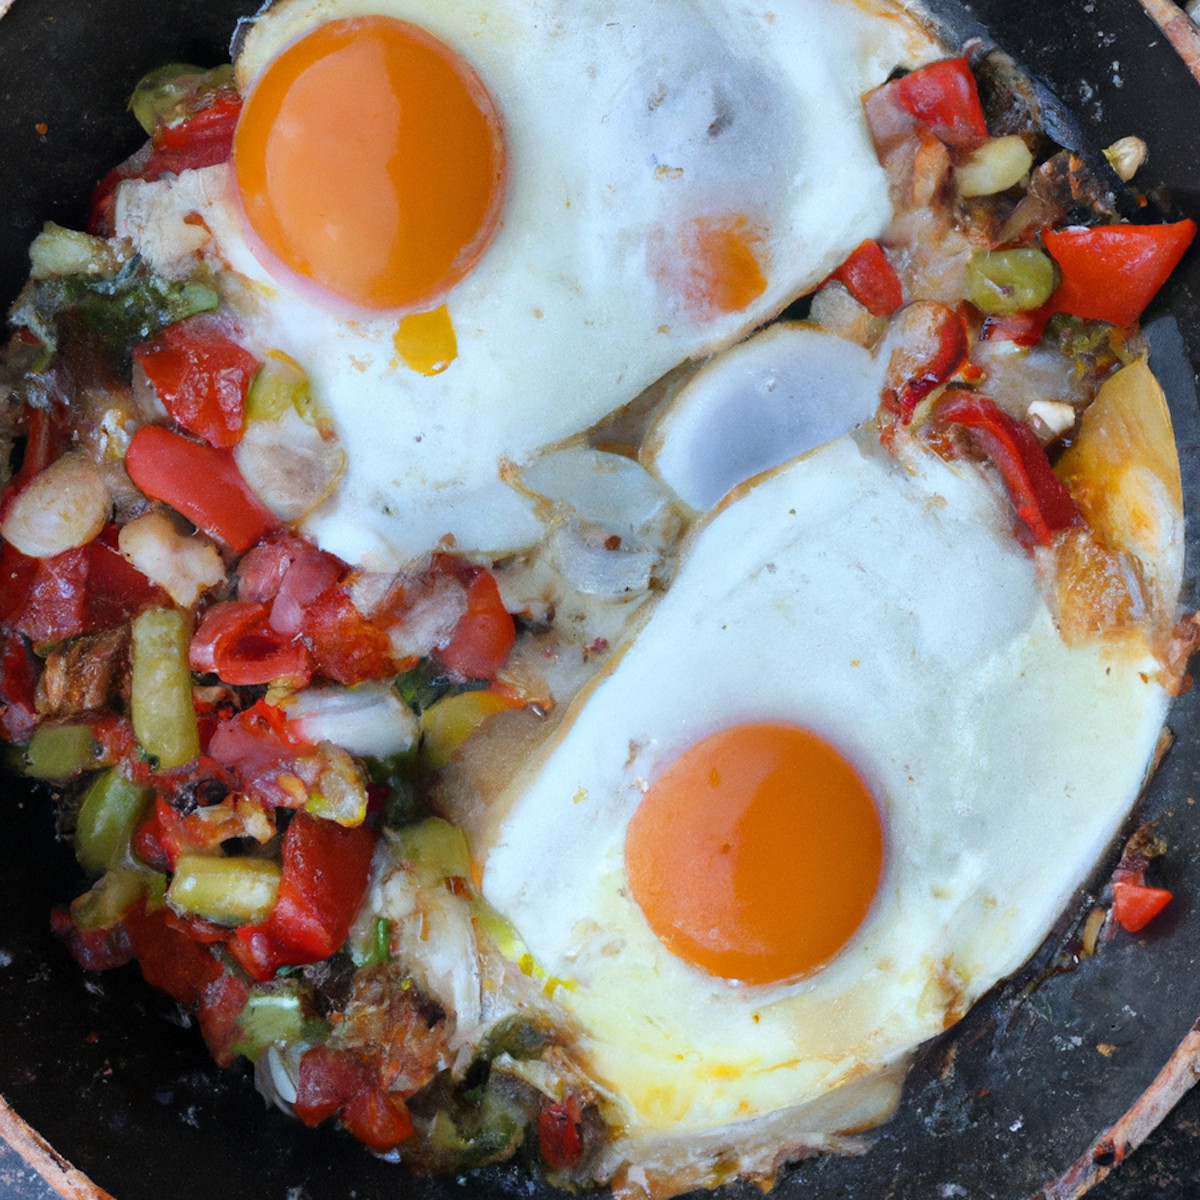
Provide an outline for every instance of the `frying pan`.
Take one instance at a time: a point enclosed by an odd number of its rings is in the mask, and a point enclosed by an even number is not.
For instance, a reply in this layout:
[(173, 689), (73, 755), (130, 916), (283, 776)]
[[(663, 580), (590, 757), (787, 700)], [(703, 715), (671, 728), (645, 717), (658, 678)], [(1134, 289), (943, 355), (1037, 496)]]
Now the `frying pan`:
[[(414, 1178), (328, 1128), (308, 1131), (264, 1106), (245, 1070), (218, 1071), (176, 1005), (146, 988), (134, 967), (89, 978), (48, 933), (48, 911), (83, 885), (68, 848), (55, 843), (47, 799), (16, 778), (0, 779), (0, 1094), (53, 1148), (118, 1200), (264, 1200), (552, 1197), (521, 1164), (429, 1180)], [(1078, 966), (1070, 916), (1019, 977), (995, 989), (961, 1024), (925, 1052), (910, 1077), (901, 1111), (860, 1156), (807, 1161), (785, 1175), (775, 1194), (782, 1200), (947, 1198), (1025, 1200), (1066, 1169), (1142, 1093), (1200, 1012), (1200, 689), (1179, 699), (1169, 718), (1177, 739), (1139, 808), (1138, 819), (1157, 819), (1171, 846), (1162, 873), (1177, 899), (1164, 917), (1138, 938), (1119, 933)], [(45, 218), (79, 228), (92, 182), (142, 141), (123, 104), (141, 72), (164, 61), (220, 62), (237, 18), (250, 10), (244, 0), (16, 0), (0, 28), (0, 302), (14, 298), (26, 273), (26, 246)], [(1150, 161), (1137, 183), (1165, 186), (1179, 212), (1200, 217), (1200, 88), (1133, 0), (942, 0), (931, 6), (960, 34), (987, 32), (1065, 102), (1060, 139), (1095, 148), (1134, 132), (1150, 143)], [(1169, 391), (1195, 530), (1200, 520), (1200, 416), (1195, 387), (1200, 354), (1200, 256), (1194, 250), (1160, 299), (1151, 322), (1155, 366)], [(1098, 1200), (1180, 1200), (1200, 1195), (1200, 1094), (1190, 1094), (1143, 1147), (1090, 1194)], [(22, 1200), (51, 1195), (32, 1172), (11, 1168), (11, 1158), (0, 1158), (0, 1194)], [(1197, 547), (1193, 531), (1185, 605), (1196, 608)], [(735, 1186), (726, 1193), (747, 1200), (758, 1191)], [(1110, 860), (1092, 882), (1093, 895), (1102, 885)]]

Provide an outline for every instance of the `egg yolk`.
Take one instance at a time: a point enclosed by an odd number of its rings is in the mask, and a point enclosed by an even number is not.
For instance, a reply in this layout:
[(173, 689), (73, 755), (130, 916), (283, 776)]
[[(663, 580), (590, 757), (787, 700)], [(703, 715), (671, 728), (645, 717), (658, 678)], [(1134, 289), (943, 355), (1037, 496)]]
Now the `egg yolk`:
[(246, 99), (234, 141), (234, 170), (243, 209), (254, 233), (277, 262), (355, 305), (376, 309), (426, 307), (466, 274), (482, 254), (496, 229), (504, 188), (504, 150), (498, 112), (478, 77), (448, 46), (413, 25), (387, 17), (366, 17), (327, 22), (288, 48), (269, 65)]
[(883, 838), (878, 810), (862, 779), (836, 749), (810, 731), (782, 723), (750, 723), (721, 730), (685, 751), (649, 787), (627, 829), (625, 859), (630, 890), (656, 936), (675, 955), (717, 977), (754, 984), (781, 982), (808, 974), (828, 963), (856, 932), (872, 904), (882, 870)]

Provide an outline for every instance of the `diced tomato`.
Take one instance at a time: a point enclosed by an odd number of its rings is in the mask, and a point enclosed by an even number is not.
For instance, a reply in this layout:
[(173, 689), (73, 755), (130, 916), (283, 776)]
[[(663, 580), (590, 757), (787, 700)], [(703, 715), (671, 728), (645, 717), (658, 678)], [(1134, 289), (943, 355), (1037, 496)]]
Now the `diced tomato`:
[(0, 541), (0, 627), (12, 629), (21, 617), (27, 605), (29, 592), (38, 570), (38, 561), (21, 553), (9, 543)]
[(969, 149), (983, 142), (989, 135), (975, 79), (968, 63), (963, 57), (935, 62), (913, 71), (887, 86), (894, 89), (902, 105), (916, 120), (951, 148)]
[(165, 502), (211, 536), (235, 550), (245, 551), (278, 525), (277, 519), (245, 482), (230, 451), (196, 442), (158, 426), (144, 426), (135, 433), (126, 452), (125, 467), (136, 486), (148, 497)]
[(864, 240), (832, 276), (841, 281), (856, 299), (874, 315), (884, 317), (891, 315), (903, 305), (902, 285), (894, 268), (879, 244), (872, 239)]
[(49, 558), (36, 560), (36, 568), (26, 593), (24, 608), (14, 623), (14, 628), (28, 637), (35, 644), (53, 643), (85, 632), (88, 627), (87, 593), (89, 557), (86, 547), (79, 547)]
[(385, 678), (395, 673), (390, 641), (384, 632), (365, 618), (354, 605), (350, 595), (340, 583), (327, 588), (310, 602), (303, 616), (302, 632), (314, 656), (319, 673), (334, 681), (348, 686), (372, 679)]
[(235, 92), (214, 93), (213, 102), (182, 121), (160, 127), (155, 134), (151, 156), (140, 173), (142, 178), (153, 180), (167, 173), (178, 173), (187, 169), (195, 169), (228, 161), (231, 157), (234, 133), (241, 110), (241, 99)]
[(433, 657), (443, 666), (468, 678), (479, 679), (493, 679), (511, 650), (516, 634), (513, 618), (506, 610), (494, 576), (483, 567), (472, 567), (466, 593), (467, 609), (458, 622), (448, 644), (433, 651)]
[(168, 922), (168, 910), (160, 909), (148, 912), (143, 903), (138, 903), (123, 918), (130, 945), (144, 977), (151, 986), (163, 991), (182, 1004), (194, 1004), (199, 1000), (206, 987), (221, 975), (222, 969), (219, 962), (209, 950)]
[(575, 1166), (583, 1155), (582, 1108), (579, 1098), (573, 1093), (568, 1092), (561, 1101), (545, 1101), (540, 1111), (538, 1121), (539, 1148), (542, 1159), (551, 1170), (563, 1170)]
[(1173, 898), (1173, 894), (1168, 890), (1135, 882), (1115, 881), (1113, 885), (1113, 916), (1126, 931), (1133, 933), (1141, 930), (1163, 911)]
[(277, 534), (253, 547), (238, 564), (238, 599), (265, 602), (270, 600), (270, 624), (277, 632), (292, 634), (302, 631), (306, 608), (328, 588), (342, 580), (349, 569), (343, 561), (301, 538), (286, 534)]
[(1031, 429), (1008, 414), (989, 398), (975, 393), (959, 392), (948, 396), (937, 406), (935, 417), (938, 422), (968, 427), (975, 441), (1000, 472), (1019, 516), (1039, 544), (1050, 545), (1056, 532), (1081, 521), (1077, 506), (1066, 487), (1054, 472), (1044, 449)]
[(15, 744), (24, 744), (32, 735), (39, 721), (35, 703), (36, 675), (34, 656), (25, 639), (13, 633), (1, 633), (0, 638), (0, 736)]
[(271, 627), (266, 604), (241, 601), (229, 601), (215, 605), (206, 612), (189, 646), (189, 658), (192, 669), (199, 672), (213, 672), (225, 683), (244, 686), (264, 684), (287, 678), (303, 686), (311, 678), (313, 667), (312, 658), (305, 644), (296, 638), (280, 634)]
[(63, 907), (54, 909), (51, 914), (51, 929), (65, 943), (68, 950), (84, 970), (98, 972), (122, 966), (131, 961), (133, 953), (125, 927), (121, 922), (112, 926), (81, 930), (72, 919), (69, 909)]
[(270, 980), (281, 966), (317, 962), (335, 952), (344, 942), (365, 892), (377, 835), (366, 824), (347, 828), (301, 812), (295, 813), (282, 839), (282, 873), (275, 906), (264, 924), (237, 928), (229, 944), (229, 950), (253, 979)]
[(172, 324), (133, 351), (133, 362), (141, 369), (171, 417), (180, 427), (217, 447), (231, 448), (240, 441), (244, 427), (246, 394), (259, 362), (255, 357), (224, 333), (210, 317), (198, 316)]
[(297, 1116), (306, 1126), (313, 1127), (337, 1115), (350, 1133), (372, 1149), (383, 1152), (394, 1148), (412, 1133), (413, 1125), (406, 1105), (400, 1096), (382, 1088), (376, 1069), (364, 1053), (350, 1048), (334, 1048), (320, 1044), (307, 1051), (300, 1061), (297, 1095), (293, 1106)]
[(180, 855), (198, 848), (192, 845), (185, 832), (183, 815), (171, 806), (162, 795), (156, 797), (150, 812), (142, 819), (132, 838), (132, 849), (138, 858), (153, 869), (165, 872), (172, 872)]
[(24, 412), (26, 431), (24, 450), (21, 466), (5, 484), (0, 494), (0, 519), (5, 515), (13, 500), (33, 478), (46, 468), (67, 449), (69, 442), (65, 406), (54, 404), (50, 408), (27, 405)]
[(1195, 236), (1196, 224), (1190, 218), (1172, 224), (1154, 225), (1115, 224), (1090, 228), (1076, 227), (1043, 232), (1043, 244), (1061, 269), (1061, 281), (1050, 302), (1053, 310), (1124, 326), (1136, 321), (1179, 262)]
[(201, 1033), (216, 1063), (222, 1067), (231, 1065), (236, 1057), (235, 1047), (241, 1035), (238, 1019), (244, 1009), (249, 996), (249, 986), (242, 977), (224, 971), (220, 976), (207, 984), (200, 995), (197, 1015)]

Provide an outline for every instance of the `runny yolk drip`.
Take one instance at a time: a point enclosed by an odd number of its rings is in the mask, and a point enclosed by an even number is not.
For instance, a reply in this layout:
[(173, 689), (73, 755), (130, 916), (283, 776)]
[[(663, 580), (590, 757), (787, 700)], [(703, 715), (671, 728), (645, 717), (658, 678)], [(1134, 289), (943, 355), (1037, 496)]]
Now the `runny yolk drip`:
[(457, 355), (456, 336), (447, 307), (442, 305), (430, 311), (409, 314), (402, 318), (393, 339), (397, 352), (408, 367), (428, 376), (439, 374), (447, 368)]
[(630, 889), (657, 938), (675, 955), (715, 976), (755, 984), (782, 982), (808, 974), (828, 963), (851, 938), (867, 914), (880, 882), (884, 838), (876, 805), (857, 773), (831, 745), (807, 730), (780, 723), (750, 723), (724, 729), (683, 752), (648, 789), (626, 831), (625, 858)]
[(468, 272), (482, 254), (495, 230), (504, 191), (504, 151), (498, 112), (477, 76), (449, 47), (413, 25), (386, 17), (361, 17), (325, 23), (284, 51), (269, 65), (246, 99), (235, 135), (234, 170), (245, 215), (266, 250), (285, 266), (357, 306), (380, 309), (426, 307)]

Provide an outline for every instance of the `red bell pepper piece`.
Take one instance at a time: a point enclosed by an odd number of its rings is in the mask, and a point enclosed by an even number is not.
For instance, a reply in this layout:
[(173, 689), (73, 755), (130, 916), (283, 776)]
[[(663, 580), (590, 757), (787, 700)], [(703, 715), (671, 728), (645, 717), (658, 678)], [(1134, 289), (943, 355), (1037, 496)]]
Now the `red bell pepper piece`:
[(1043, 243), (1061, 270), (1062, 279), (1050, 302), (1051, 310), (1125, 326), (1135, 322), (1179, 262), (1196, 234), (1196, 223), (1189, 218), (1172, 224), (1154, 225), (1115, 224), (1090, 228), (1071, 228), (1043, 231)]
[(390, 1151), (412, 1134), (413, 1124), (403, 1097), (381, 1086), (378, 1068), (364, 1052), (351, 1048), (334, 1048), (320, 1044), (307, 1051), (301, 1059), (294, 1111), (305, 1126), (313, 1127), (336, 1114), (350, 1133), (369, 1147), (380, 1152)]
[(108, 525), (86, 548), (88, 560), (87, 606), (87, 628), (92, 631), (112, 628), (122, 624), (146, 607), (167, 605), (171, 602), (165, 591), (153, 583), (121, 554), (118, 548), (118, 526)]
[(194, 1004), (199, 1000), (206, 987), (222, 974), (222, 967), (212, 953), (169, 920), (169, 910), (163, 908), (148, 913), (143, 902), (139, 902), (123, 918), (131, 949), (147, 982), (183, 1004)]
[(1162, 912), (1174, 897), (1168, 889), (1149, 886), (1139, 882), (1118, 880), (1113, 883), (1113, 914), (1119, 924), (1127, 931), (1133, 933), (1140, 931)]
[(210, 104), (180, 121), (160, 126), (154, 134), (152, 154), (140, 173), (142, 178), (154, 180), (166, 174), (218, 164), (231, 159), (234, 134), (241, 110), (241, 98), (232, 91), (214, 93)]
[(174, 323), (133, 351), (133, 361), (143, 372), (173, 420), (184, 429), (214, 446), (231, 448), (241, 440), (245, 416), (245, 399), (252, 378), (259, 365), (258, 359), (216, 327), (211, 319), (200, 317)]
[(229, 951), (254, 979), (269, 980), (281, 966), (317, 962), (334, 953), (345, 940), (365, 892), (376, 839), (374, 831), (365, 824), (349, 828), (298, 811), (289, 824), (282, 841), (282, 871), (276, 902), (266, 921), (259, 925), (238, 927), (230, 941)]
[(902, 285), (894, 268), (877, 242), (868, 238), (858, 246), (847, 259), (833, 274), (833, 278), (840, 280), (857, 300), (876, 316), (889, 317), (903, 305)]
[(196, 442), (158, 426), (144, 426), (135, 433), (126, 452), (125, 467), (136, 486), (149, 498), (163, 501), (211, 536), (235, 550), (243, 552), (277, 526), (279, 522), (244, 480), (230, 451)]
[(7, 741), (17, 744), (25, 744), (32, 735), (40, 719), (35, 702), (36, 681), (34, 656), (24, 638), (17, 634), (1, 633), (0, 638), (0, 735)]
[(989, 398), (969, 392), (947, 394), (936, 410), (936, 420), (944, 424), (957, 424), (970, 429), (972, 437), (1000, 472), (1019, 516), (1039, 544), (1050, 546), (1055, 532), (1067, 528), (1081, 520), (1077, 506), (1066, 487), (1054, 472), (1044, 449), (1031, 429), (1008, 414)]
[(561, 1101), (547, 1101), (543, 1103), (538, 1120), (538, 1137), (540, 1154), (546, 1165), (552, 1170), (563, 1170), (575, 1166), (583, 1156), (582, 1106), (577, 1095), (569, 1091)]
[(969, 367), (969, 341), (963, 314), (937, 301), (918, 301), (906, 306), (889, 328), (887, 343), (891, 346), (883, 393), (884, 414), (906, 425), (910, 423), (917, 405), (958, 373), (963, 378)]
[(36, 644), (51, 643), (86, 632), (88, 625), (88, 594), (89, 556), (86, 547), (78, 547), (49, 558), (38, 559), (25, 596), (24, 607), (13, 626)]
[(207, 610), (190, 644), (189, 659), (192, 669), (199, 672), (213, 672), (224, 682), (235, 685), (257, 685), (288, 677), (306, 685), (312, 675), (313, 661), (307, 647), (296, 638), (279, 633), (269, 624), (269, 609), (266, 604), (243, 601), (230, 601), (218, 604)]
[(964, 57), (935, 62), (913, 71), (897, 80), (891, 85), (903, 106), (915, 119), (949, 147), (967, 149), (974, 147), (988, 138), (988, 131), (974, 76)]

